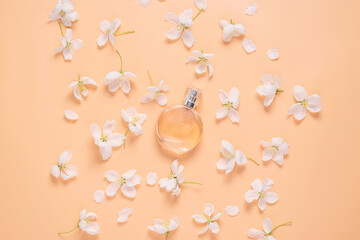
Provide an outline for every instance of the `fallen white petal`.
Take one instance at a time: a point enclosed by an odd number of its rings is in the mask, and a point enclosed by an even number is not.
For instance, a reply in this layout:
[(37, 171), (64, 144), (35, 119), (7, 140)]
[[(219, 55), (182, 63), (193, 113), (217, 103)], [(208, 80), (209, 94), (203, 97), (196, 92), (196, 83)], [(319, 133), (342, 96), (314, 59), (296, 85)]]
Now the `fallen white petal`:
[(279, 57), (279, 53), (277, 49), (270, 49), (269, 51), (268, 49), (267, 55), (269, 59), (274, 60), (278, 59)]
[(236, 216), (239, 212), (239, 207), (234, 205), (235, 206), (227, 206), (225, 209), (226, 214), (228, 214), (230, 216)]
[(104, 200), (105, 194), (103, 190), (97, 190), (96, 192), (95, 190), (94, 197), (95, 198), (93, 198), (96, 203), (100, 203)]
[(123, 208), (123, 209), (119, 211), (119, 215), (117, 221), (123, 223), (127, 221), (129, 216), (132, 212), (132, 209), (127, 207)]
[(243, 42), (243, 46), (245, 50), (247, 53), (251, 53), (255, 51), (256, 49), (256, 47), (254, 43), (250, 40), (245, 38)]
[(78, 118), (78, 114), (76, 112), (69, 109), (65, 109), (64, 112), (66, 118), (70, 120), (77, 120)]
[(146, 180), (147, 184), (152, 186), (155, 185), (155, 184), (157, 180), (157, 174), (154, 172), (150, 172), (147, 176)]
[(248, 5), (245, 11), (247, 15), (253, 16), (251, 15), (253, 15), (257, 12), (258, 8), (258, 6), (254, 3), (252, 3)]

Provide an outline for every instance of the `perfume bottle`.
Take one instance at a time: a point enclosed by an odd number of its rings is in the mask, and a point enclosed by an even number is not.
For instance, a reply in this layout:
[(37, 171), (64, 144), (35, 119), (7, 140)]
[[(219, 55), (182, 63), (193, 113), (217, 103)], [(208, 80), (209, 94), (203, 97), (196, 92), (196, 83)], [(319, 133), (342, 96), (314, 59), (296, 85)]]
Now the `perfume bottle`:
[(156, 125), (156, 133), (159, 144), (166, 150), (176, 156), (182, 156), (197, 146), (201, 140), (203, 128), (202, 121), (198, 113), (194, 110), (198, 104), (200, 95), (200, 89), (190, 86), (186, 89), (184, 101), (182, 105), (175, 105), (163, 110), (158, 119)]

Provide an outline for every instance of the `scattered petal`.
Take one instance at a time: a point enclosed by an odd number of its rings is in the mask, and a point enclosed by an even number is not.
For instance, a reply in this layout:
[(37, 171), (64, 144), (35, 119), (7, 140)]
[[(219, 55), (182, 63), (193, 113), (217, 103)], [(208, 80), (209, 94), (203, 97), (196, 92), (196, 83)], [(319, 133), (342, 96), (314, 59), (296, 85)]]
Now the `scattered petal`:
[(253, 16), (251, 15), (253, 15), (257, 12), (258, 8), (258, 6), (254, 3), (252, 3), (248, 5), (245, 11), (247, 15)]
[(93, 198), (96, 203), (100, 203), (104, 200), (105, 194), (103, 190), (97, 190), (96, 192), (95, 190), (94, 197), (95, 198)]
[(132, 212), (132, 209), (127, 207), (123, 208), (123, 209), (119, 211), (119, 215), (117, 221), (121, 223), (123, 223), (127, 221), (129, 216)]
[(245, 50), (247, 53), (251, 53), (255, 51), (256, 49), (256, 47), (254, 43), (250, 40), (245, 38), (243, 42), (243, 46)]
[(157, 174), (154, 172), (150, 172), (147, 176), (146, 180), (147, 184), (152, 186), (156, 184), (157, 178)]
[(64, 112), (66, 118), (70, 120), (77, 120), (78, 118), (78, 114), (76, 112), (69, 109), (65, 109)]
[(279, 53), (277, 49), (270, 49), (269, 51), (268, 49), (267, 55), (270, 60), (277, 60), (279, 57)]
[(235, 206), (227, 206), (225, 209), (226, 214), (228, 214), (230, 216), (234, 216), (238, 215), (239, 211), (239, 207), (234, 205)]

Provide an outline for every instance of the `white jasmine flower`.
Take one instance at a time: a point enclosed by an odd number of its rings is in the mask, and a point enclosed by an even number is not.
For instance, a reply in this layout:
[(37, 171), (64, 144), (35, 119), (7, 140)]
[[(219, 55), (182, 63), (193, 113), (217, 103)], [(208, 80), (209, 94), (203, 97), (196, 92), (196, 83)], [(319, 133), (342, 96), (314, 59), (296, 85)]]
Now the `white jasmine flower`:
[(77, 50), (78, 49), (82, 47), (83, 43), (81, 39), (72, 40), (72, 30), (68, 28), (67, 28), (64, 36), (61, 28), (62, 35), (61, 38), (61, 46), (57, 47), (55, 51), (56, 54), (62, 52), (65, 60), (70, 60), (72, 59), (73, 49)]
[(243, 42), (243, 46), (244, 48), (247, 53), (251, 53), (255, 51), (256, 50), (256, 46), (251, 40), (244, 38)]
[(256, 89), (257, 93), (262, 96), (265, 96), (264, 102), (264, 106), (268, 107), (273, 101), (277, 93), (282, 92), (284, 91), (282, 90), (280, 90), (280, 84), (281, 82), (279, 77), (275, 74), (274, 77), (270, 74), (269, 73), (262, 75), (261, 79), (264, 85), (258, 86)]
[(223, 39), (226, 43), (227, 42), (231, 41), (232, 37), (239, 37), (242, 33), (244, 36), (245, 32), (245, 29), (243, 25), (234, 23), (233, 20), (228, 21), (226, 20), (220, 20), (220, 25), (223, 30)]
[(167, 21), (176, 25), (176, 27), (168, 31), (167, 34), (168, 39), (173, 39), (171, 40), (178, 39), (181, 35), (185, 45), (188, 47), (192, 47), (193, 44), (195, 39), (193, 34), (189, 28), (194, 24), (192, 16), (193, 16), (193, 13), (191, 9), (187, 9), (182, 13), (178, 16), (171, 12), (166, 13), (166, 19)]
[(178, 227), (179, 223), (179, 219), (175, 214), (170, 220), (169, 222), (165, 222), (164, 220), (160, 219), (154, 219), (154, 223), (153, 225), (149, 225), (148, 228), (150, 230), (160, 234), (166, 234), (166, 240), (168, 239), (168, 235)]
[(71, 178), (75, 177), (78, 173), (77, 167), (74, 165), (69, 163), (72, 157), (72, 152), (69, 148), (62, 153), (60, 155), (58, 158), (58, 164), (51, 167), (51, 174), (56, 178), (58, 178), (61, 174), (61, 177), (65, 180), (71, 179)]
[(159, 184), (160, 188), (164, 188), (166, 192), (171, 192), (173, 196), (174, 195), (177, 196), (180, 194), (181, 190), (180, 185), (183, 184), (195, 184), (202, 185), (202, 184), (195, 182), (185, 182), (184, 179), (184, 175), (180, 173), (183, 171), (184, 167), (183, 165), (178, 166), (178, 161), (174, 160), (171, 165), (171, 172), (168, 177), (169, 178), (164, 178), (159, 180)]
[(204, 233), (210, 228), (211, 232), (216, 234), (219, 233), (220, 228), (219, 227), (218, 223), (216, 222), (222, 214), (223, 213), (219, 213), (212, 217), (211, 217), (214, 211), (214, 208), (212, 204), (211, 203), (207, 203), (205, 206), (204, 210), (204, 214), (196, 214), (192, 216), (196, 222), (201, 223), (206, 223), (206, 224), (205, 228), (200, 231), (199, 234), (203, 234)]
[(289, 108), (288, 113), (290, 115), (294, 115), (295, 119), (300, 120), (302, 120), (306, 115), (307, 110), (314, 113), (320, 112), (322, 108), (321, 101), (321, 99), (319, 95), (315, 94), (308, 96), (306, 91), (303, 86), (297, 85), (296, 85), (294, 89), (294, 96), (298, 103), (297, 103), (293, 105)]
[(225, 170), (227, 175), (228, 174), (234, 169), (235, 163), (238, 165), (243, 165), (247, 163), (247, 159), (252, 160), (255, 164), (259, 165), (258, 163), (251, 158), (250, 157), (246, 157), (244, 153), (242, 151), (238, 150), (235, 151), (234, 146), (229, 142), (225, 140), (222, 140), (222, 144), (220, 148), (221, 154), (222, 152), (222, 156), (220, 159), (217, 163), (217, 168), (220, 170)]
[(230, 216), (234, 216), (238, 215), (239, 211), (239, 207), (235, 205), (231, 206), (227, 206), (225, 209), (226, 214), (228, 214)]
[(88, 78), (90, 77), (85, 76), (81, 78), (80, 79), (80, 74), (77, 81), (73, 81), (68, 87), (69, 88), (73, 88), (73, 93), (76, 99), (80, 100), (80, 101), (82, 100), (82, 96), (87, 97), (88, 93), (88, 88), (87, 90), (86, 85), (91, 85), (97, 87), (97, 83), (92, 79)]
[(267, 55), (270, 60), (277, 60), (279, 57), (279, 53), (277, 49), (270, 49), (269, 51), (268, 49)]
[(135, 186), (141, 183), (141, 176), (137, 174), (136, 173), (136, 169), (131, 169), (120, 176), (117, 172), (113, 170), (109, 170), (104, 173), (105, 178), (110, 182), (111, 182), (108, 186), (106, 190), (106, 195), (110, 197), (115, 195), (120, 187), (121, 187), (121, 192), (126, 196), (130, 198), (135, 198), (136, 194), (136, 191)]
[(277, 194), (272, 192), (268, 192), (273, 185), (273, 181), (269, 178), (265, 178), (264, 183), (264, 184), (258, 179), (257, 179), (251, 183), (253, 190), (248, 190), (246, 193), (245, 200), (249, 203), (259, 199), (258, 204), (259, 209), (262, 211), (266, 209), (266, 203), (272, 204), (277, 202), (278, 200), (278, 196)]
[(139, 4), (143, 7), (148, 7), (152, 0), (139, 0)]
[(122, 109), (121, 111), (124, 121), (128, 123), (128, 129), (136, 135), (141, 135), (143, 132), (142, 124), (146, 121), (147, 117), (147, 115), (142, 113), (138, 113), (135, 107), (128, 107), (126, 110)]
[(50, 11), (49, 20), (51, 21), (55, 21), (59, 19), (60, 19), (64, 26), (69, 27), (71, 26), (72, 22), (76, 21), (79, 17), (77, 12), (73, 11), (74, 7), (73, 1), (69, 0), (58, 0), (58, 1), (54, 9)]
[(145, 94), (142, 98), (142, 103), (147, 103), (154, 100), (154, 99), (162, 106), (166, 105), (167, 103), (167, 98), (164, 92), (166, 92), (169, 90), (169, 86), (165, 85), (163, 85), (164, 81), (163, 80), (161, 81), (160, 82), (158, 87), (155, 87), (155, 85), (153, 82), (150, 74), (148, 70), (148, 75), (153, 86), (148, 87), (147, 90), (151, 93)]
[(127, 221), (129, 216), (132, 212), (132, 209), (127, 207), (123, 208), (123, 209), (119, 211), (119, 215), (117, 221), (121, 223), (123, 223)]
[(192, 52), (196, 55), (187, 57), (186, 62), (189, 63), (197, 63), (195, 70), (196, 73), (200, 74), (205, 73), (209, 68), (209, 77), (211, 77), (213, 73), (213, 66), (209, 61), (210, 58), (213, 58), (214, 55), (211, 53), (204, 53), (201, 51), (194, 51)]
[(266, 217), (263, 221), (263, 223), (262, 223), (264, 231), (259, 230), (255, 228), (252, 228), (248, 230), (248, 235), (251, 239), (252, 238), (260, 240), (275, 240), (275, 239), (272, 235), (273, 231), (277, 229), (282, 226), (289, 224), (292, 224), (292, 221), (287, 222), (279, 225), (273, 228), (272, 225), (270, 218)]
[(247, 15), (253, 16), (251, 15), (253, 15), (257, 12), (258, 8), (258, 6), (254, 3), (252, 3), (248, 5), (245, 11)]
[(96, 192), (95, 190), (94, 196), (93, 198), (96, 203), (100, 203), (104, 200), (105, 194), (103, 190), (97, 190)]
[(93, 235), (98, 234), (100, 230), (100, 228), (97, 222), (96, 221), (97, 216), (96, 214), (92, 212), (88, 212), (88, 214), (86, 209), (83, 209), (80, 214), (80, 217), (79, 222), (77, 226), (71, 230), (66, 232), (60, 232), (57, 234), (66, 234), (70, 233), (79, 228), (84, 232), (89, 233), (87, 234)]
[(225, 106), (223, 106), (217, 110), (216, 114), (216, 118), (218, 119), (222, 119), (228, 115), (230, 119), (233, 123), (238, 123), (239, 121), (239, 115), (236, 109), (238, 108), (239, 102), (239, 90), (235, 87), (231, 88), (228, 95), (222, 88), (218, 92), (221, 103)]
[(78, 114), (74, 111), (69, 109), (65, 109), (64, 111), (65, 117), (69, 120), (70, 120), (74, 121), (78, 119)]
[(130, 77), (133, 78), (137, 78), (137, 77), (134, 73), (130, 72), (123, 72), (123, 63), (122, 58), (117, 49), (116, 52), (119, 55), (121, 63), (121, 69), (118, 71), (114, 71), (107, 73), (106, 77), (105, 78), (105, 85), (108, 86), (108, 90), (111, 92), (115, 92), (120, 88), (124, 93), (128, 94), (131, 88), (130, 82), (128, 78)]
[(194, 0), (195, 6), (200, 10), (205, 10), (207, 6), (207, 1), (205, 0)]
[(103, 127), (103, 131), (102, 133), (100, 127), (96, 124), (94, 123), (90, 125), (91, 132), (94, 138), (95, 142), (95, 144), (99, 146), (100, 153), (102, 157), (103, 160), (106, 160), (110, 158), (112, 154), (112, 147), (117, 147), (121, 146), (124, 142), (126, 138), (123, 134), (117, 133), (113, 133), (116, 124), (115, 119), (111, 121), (107, 120), (104, 125)]
[(147, 184), (151, 186), (155, 185), (155, 184), (157, 180), (157, 174), (154, 172), (150, 172), (147, 176), (146, 180)]
[(283, 163), (284, 155), (289, 153), (288, 149), (289, 145), (289, 143), (287, 142), (283, 142), (283, 139), (279, 137), (274, 137), (273, 139), (272, 137), (272, 142), (261, 141), (261, 145), (262, 145), (264, 149), (263, 152), (263, 161), (268, 161), (272, 159), (273, 160), (280, 165), (284, 164)]

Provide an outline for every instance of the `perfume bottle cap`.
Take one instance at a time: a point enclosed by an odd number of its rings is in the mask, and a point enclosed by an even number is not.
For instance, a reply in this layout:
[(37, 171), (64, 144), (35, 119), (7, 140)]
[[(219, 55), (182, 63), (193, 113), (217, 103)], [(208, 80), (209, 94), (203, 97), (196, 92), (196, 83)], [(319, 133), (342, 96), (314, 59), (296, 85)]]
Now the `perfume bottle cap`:
[(185, 94), (184, 105), (189, 107), (191, 108), (195, 108), (198, 104), (201, 91), (201, 90), (197, 88), (192, 86), (188, 86), (186, 91)]

